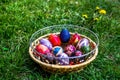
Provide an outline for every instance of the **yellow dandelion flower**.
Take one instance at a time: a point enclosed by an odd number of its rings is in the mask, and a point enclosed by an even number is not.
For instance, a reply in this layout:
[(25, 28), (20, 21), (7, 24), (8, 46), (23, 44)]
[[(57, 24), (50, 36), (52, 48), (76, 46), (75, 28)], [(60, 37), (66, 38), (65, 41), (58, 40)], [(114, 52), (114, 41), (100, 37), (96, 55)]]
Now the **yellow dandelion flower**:
[(96, 5), (96, 10), (99, 10), (101, 8), (97, 6)]
[(96, 17), (95, 19), (94, 17), (94, 21), (98, 21), (100, 19)]
[(106, 10), (102, 9), (98, 11), (100, 12), (98, 13), (102, 14), (106, 14)]
[(87, 14), (83, 14), (82, 17), (87, 18), (88, 18), (88, 15)]

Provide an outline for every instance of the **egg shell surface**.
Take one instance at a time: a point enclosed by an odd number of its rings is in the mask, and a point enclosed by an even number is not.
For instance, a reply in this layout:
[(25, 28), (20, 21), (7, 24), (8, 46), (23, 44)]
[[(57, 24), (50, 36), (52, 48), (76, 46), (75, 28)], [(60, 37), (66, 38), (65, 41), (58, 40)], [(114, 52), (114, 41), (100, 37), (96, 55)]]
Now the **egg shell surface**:
[(70, 39), (69, 44), (71, 44), (76, 45), (77, 43), (81, 38), (81, 36), (76, 33), (75, 34), (74, 33)]
[(56, 47), (53, 47), (53, 53), (56, 57), (57, 56), (62, 53), (63, 53), (63, 51), (62, 47), (58, 46), (54, 46)]
[(61, 44), (61, 42), (60, 37), (55, 34), (51, 34), (50, 36), (49, 34), (49, 40), (52, 44), (54, 46), (60, 46)]
[(50, 52), (48, 48), (45, 46), (41, 44), (38, 44), (35, 49), (36, 49), (36, 51), (42, 54), (45, 54)]
[(42, 44), (46, 46), (51, 50), (52, 50), (52, 46), (51, 42), (47, 39), (44, 39), (44, 38), (40, 40), (40, 44)]
[(83, 46), (82, 45), (81, 50), (83, 53), (88, 53), (90, 50), (90, 46)]
[(53, 60), (55, 56), (51, 53), (47, 53), (46, 56), (47, 54), (47, 58), (50, 62), (53, 61)]
[(66, 29), (62, 29), (62, 31), (60, 33), (60, 38), (63, 43), (64, 43), (68, 42), (70, 38), (70, 34), (68, 30), (65, 28)]
[(58, 60), (59, 64), (64, 65), (68, 65), (69, 63), (69, 58), (67, 54), (63, 53), (61, 54), (59, 54), (58, 57), (59, 57)]
[(74, 54), (74, 52), (76, 49), (74, 45), (67, 45), (64, 50), (65, 53), (69, 56), (75, 55)]
[(83, 53), (81, 51), (77, 50), (75, 52), (75, 56), (81, 56)]
[(85, 38), (84, 38), (80, 40), (77, 44), (76, 48), (79, 49), (84, 46), (89, 46), (89, 40)]

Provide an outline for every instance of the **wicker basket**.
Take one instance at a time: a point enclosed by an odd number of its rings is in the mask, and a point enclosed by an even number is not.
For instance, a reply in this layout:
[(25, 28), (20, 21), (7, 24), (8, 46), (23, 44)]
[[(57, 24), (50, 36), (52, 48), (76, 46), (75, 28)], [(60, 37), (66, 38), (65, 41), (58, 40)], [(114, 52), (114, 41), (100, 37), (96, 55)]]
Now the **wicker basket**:
[[(58, 28), (56, 27), (59, 27), (60, 31), (63, 27), (71, 28), (69, 27), (74, 27), (76, 30), (75, 31), (77, 30), (76, 27), (77, 29), (78, 27), (78, 31), (80, 27), (81, 28), (82, 27), (70, 25), (58, 25), (60, 26), (56, 25), (58, 26), (54, 26), (48, 27), (44, 29), (42, 29), (33, 34), (30, 40), (30, 42), (29, 53), (31, 58), (42, 67), (42, 69), (48, 72), (53, 73), (58, 73), (60, 74), (74, 72), (79, 71), (81, 70), (93, 61), (96, 57), (98, 53), (98, 43), (99, 43), (98, 39), (96, 35), (94, 35), (95, 37), (96, 38), (97, 38), (95, 41), (90, 38), (92, 38), (94, 37), (89, 38), (88, 36), (87, 38), (87, 34), (85, 31), (85, 34), (81, 34), (80, 33), (80, 31), (79, 34), (80, 36), (81, 35), (81, 36), (89, 39), (89, 40), (92, 44), (93, 45), (95, 46), (95, 49), (94, 49), (90, 52), (81, 57), (81, 58), (84, 57), (85, 57), (85, 61), (79, 64), (71, 65), (64, 65), (50, 64), (46, 62), (42, 61), (41, 60), (39, 56), (39, 58), (35, 58), (37, 57), (33, 54), (35, 53), (34, 49), (37, 44), (39, 44), (39, 40), (43, 38), (48, 38), (48, 36), (52, 33), (58, 34), (59, 36)], [(74, 30), (69, 29), (71, 33), (69, 34), (73, 35), (74, 33)], [(55, 32), (54, 32), (54, 28), (58, 30), (55, 30)], [(46, 32), (43, 31), (47, 30), (46, 31)], [(91, 33), (95, 34), (93, 32)], [(90, 29), (89, 31), (91, 32)], [(84, 29), (83, 27), (82, 29)], [(52, 32), (51, 30), (52, 28)], [(37, 33), (37, 37), (36, 35)]]

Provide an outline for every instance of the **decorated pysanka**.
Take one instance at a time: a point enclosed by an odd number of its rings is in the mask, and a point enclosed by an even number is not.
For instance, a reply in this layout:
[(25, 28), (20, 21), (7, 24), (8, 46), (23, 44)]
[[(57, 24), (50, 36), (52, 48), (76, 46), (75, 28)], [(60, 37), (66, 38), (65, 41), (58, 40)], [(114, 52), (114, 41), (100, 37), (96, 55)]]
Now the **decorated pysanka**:
[(52, 46), (51, 42), (47, 39), (41, 39), (40, 42), (40, 44), (42, 44), (49, 48), (51, 50), (52, 50)]
[(81, 38), (81, 36), (76, 33), (72, 35), (70, 39), (69, 44), (71, 44), (76, 45)]
[(49, 38), (43, 38), (39, 40), (39, 44), (37, 45), (36, 45), (35, 49), (40, 57), (41, 54), (48, 56), (44, 59), (46, 59), (51, 63), (63, 65), (69, 65), (67, 64), (71, 65), (76, 64), (81, 62), (81, 60), (80, 59), (76, 59), (73, 61), (71, 61), (69, 57), (81, 57), (82, 55), (87, 53), (90, 52), (91, 48), (89, 39), (85, 38), (86, 37), (81, 37), (81, 35), (76, 33), (71, 35), (70, 34), (69, 30), (65, 28), (63, 28), (60, 33), (60, 34), (51, 33), (48, 37)]
[(64, 50), (67, 55), (69, 56), (73, 56), (74, 53), (76, 49), (74, 45), (67, 45)]
[(45, 54), (50, 52), (50, 50), (45, 46), (41, 44), (38, 44), (35, 49), (37, 49), (35, 50), (39, 53), (37, 54)]
[(77, 48), (79, 49), (84, 46), (89, 46), (89, 40), (85, 38), (84, 38), (80, 40), (79, 41), (76, 47)]

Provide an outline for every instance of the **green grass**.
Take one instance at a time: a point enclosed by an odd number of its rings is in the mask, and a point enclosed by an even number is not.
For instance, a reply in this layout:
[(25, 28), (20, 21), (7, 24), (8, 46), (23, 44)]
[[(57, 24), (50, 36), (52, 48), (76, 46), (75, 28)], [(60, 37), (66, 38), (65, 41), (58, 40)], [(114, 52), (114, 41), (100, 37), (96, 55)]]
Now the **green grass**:
[[(120, 5), (120, 1), (118, 0), (65, 0), (1, 0), (0, 3), (0, 80), (120, 80)], [(95, 60), (82, 71), (78, 73), (74, 73), (62, 75), (55, 74), (50, 74), (42, 70), (40, 66), (33, 61), (28, 54), (29, 40), (32, 34), (39, 29), (43, 28), (46, 26), (55, 25), (58, 24), (69, 24), (80, 25), (92, 30), (97, 34), (100, 40), (99, 50), (99, 54)], [(99, 6), (107, 11), (107, 15), (106, 13), (101, 20), (94, 24), (90, 24), (90, 25), (86, 24), (82, 25), (81, 20), (81, 15), (84, 14), (88, 14), (88, 17), (91, 16), (96, 6)]]

